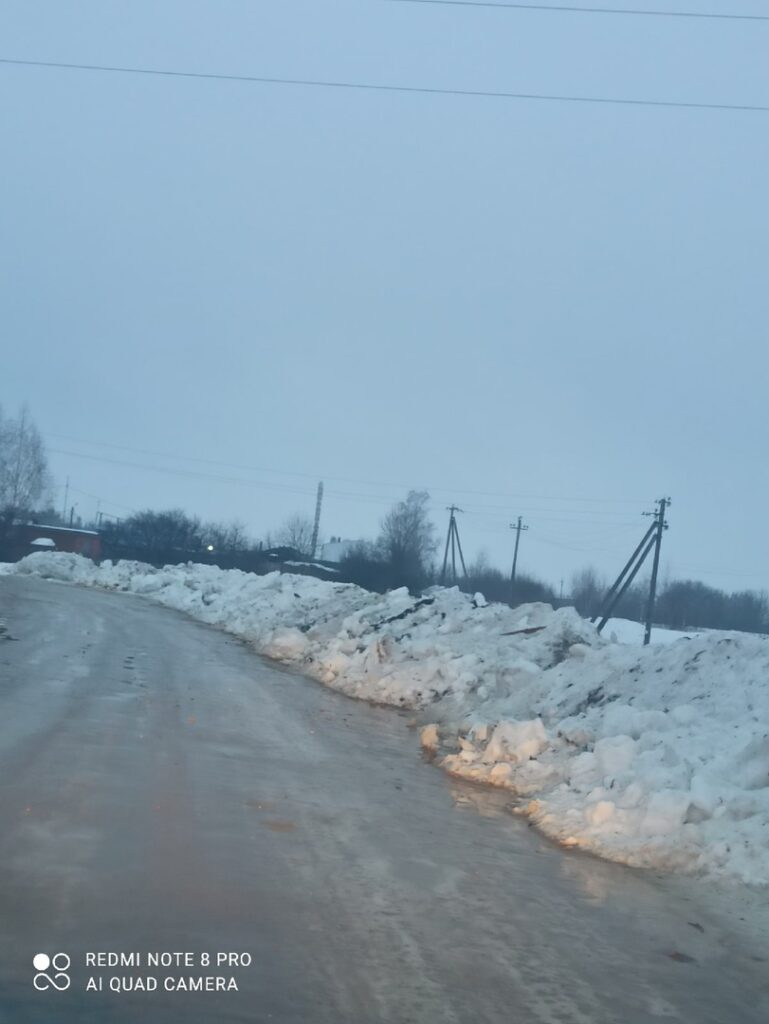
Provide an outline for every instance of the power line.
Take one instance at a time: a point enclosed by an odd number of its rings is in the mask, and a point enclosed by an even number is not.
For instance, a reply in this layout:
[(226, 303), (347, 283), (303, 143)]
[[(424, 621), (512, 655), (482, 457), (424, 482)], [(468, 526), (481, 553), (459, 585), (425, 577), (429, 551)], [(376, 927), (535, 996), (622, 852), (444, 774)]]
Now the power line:
[[(48, 448), (50, 452), (94, 462), (125, 467), (137, 470), (173, 477), (179, 477), (194, 480), (213, 481), (219, 484), (253, 487), (265, 491), (272, 491), (309, 497), (313, 490), (304, 488), (299, 485), (281, 484), (177, 467), (166, 467), (124, 459), (88, 454), (81, 452), (56, 448)], [(331, 490), (326, 493), (335, 498), (386, 506), (391, 505), (396, 499), (394, 495), (370, 495), (340, 490)], [(544, 516), (543, 521), (569, 522), (573, 526), (601, 526), (605, 528), (619, 528), (627, 529), (629, 524), (625, 523), (592, 521), (580, 522), (573, 520), (554, 520)], [(134, 512), (132, 507), (113, 502), (105, 502)], [(81, 493), (100, 500), (97, 496), (81, 490)], [(556, 544), (556, 546), (570, 547), (570, 545)], [(438, 511), (438, 506), (432, 506), (433, 511)], [(623, 516), (627, 513), (614, 513)], [(571, 550), (589, 550), (584, 548)]]
[[(554, 508), (546, 509), (533, 507), (525, 503), (521, 503), (526, 514), (531, 515), (536, 514), (541, 521), (556, 523), (576, 523), (580, 525), (591, 525), (595, 526), (614, 525), (625, 527), (631, 524), (637, 524), (637, 513), (606, 510), (600, 514), (622, 517), (623, 522), (618, 518), (611, 520), (587, 520), (577, 521), (572, 517), (586, 515), (595, 515), (597, 511), (590, 509), (576, 509)], [(472, 513), (480, 512), (487, 513), (486, 518), (499, 524), (507, 523), (508, 516), (504, 516), (505, 506), (494, 506), (472, 503)], [(558, 513), (554, 517), (549, 513)]]
[(548, 12), (555, 13), (604, 14), (707, 20), (761, 21), (769, 21), (769, 16), (752, 14), (709, 13), (701, 12), (662, 10), (649, 10), (543, 4), (523, 3), (491, 2), (491, 0), (388, 0), (391, 2), (448, 6), (511, 9)]
[(54, 448), (47, 449), (52, 453), (103, 463), (138, 469), (168, 475), (195, 479), (214, 480), (222, 483), (241, 484), (297, 494), (305, 494), (313, 492), (290, 486), (276, 484), (268, 484), (242, 478), (231, 477), (194, 470), (159, 466), (119, 459)]
[(69, 490), (81, 495), (94, 499), (98, 502), (125, 510), (125, 511), (136, 512), (137, 509), (118, 502), (111, 501), (103, 498), (99, 495), (97, 495), (70, 485)]
[(538, 536), (532, 538), (532, 542), (546, 545), (585, 554), (593, 554), (597, 552), (605, 553), (607, 549), (604, 545), (598, 546), (587, 547), (583, 545), (577, 546), (554, 540)]
[(46, 68), (205, 80), (216, 80), (257, 84), (280, 85), (343, 90), (355, 90), (409, 94), (456, 96), (470, 98), (485, 98), (562, 103), (701, 110), (753, 112), (769, 113), (769, 105), (620, 98), (468, 89), (396, 85), (341, 81), (286, 78), (215, 73), (180, 71), (122, 66), (99, 65), (16, 59), (0, 57), (0, 64)]
[[(314, 493), (314, 488), (304, 488), (299, 485), (282, 484), (212, 473), (199, 470), (162, 466), (50, 447), (47, 450), (53, 453), (105, 464), (120, 466), (151, 472), (167, 476), (173, 476), (196, 480), (214, 481), (221, 484), (237, 485), (304, 496), (308, 496)], [(334, 497), (383, 505), (391, 505), (396, 498), (392, 495), (387, 496), (381, 495), (377, 496), (341, 491), (328, 491)]]
[[(537, 516), (537, 523), (541, 522), (549, 525), (554, 522), (568, 524), (575, 530), (579, 530), (580, 542), (592, 542), (605, 544), (607, 540), (607, 531), (610, 535), (610, 540), (616, 540), (637, 529), (637, 519), (633, 522), (604, 522), (592, 521), (588, 522), (571, 519), (554, 520), (545, 516)], [(490, 520), (485, 517), (480, 517), (480, 527), (476, 518), (473, 522), (475, 531), (500, 537), (509, 525), (501, 518), (492, 525)], [(585, 526), (592, 531), (587, 534), (581, 532)]]
[(675, 570), (683, 569), (688, 572), (695, 572), (705, 575), (715, 575), (719, 576), (724, 575), (739, 577), (765, 578), (766, 572), (761, 572), (740, 570), (713, 568), (706, 568), (694, 566), (688, 563), (682, 563), (675, 561)]
[[(362, 486), (385, 487), (408, 489), (409, 485), (402, 482), (363, 480), (359, 478), (337, 477), (327, 473), (311, 473), (229, 462), (221, 460), (175, 453), (162, 452), (85, 438), (75, 437), (48, 432), (45, 437), (76, 444), (82, 444), (159, 458), (170, 459), (252, 472), (305, 478), (314, 482), (320, 474), (325, 480)], [(520, 502), (527, 501), (577, 502), (587, 504), (642, 505), (646, 499), (610, 498), (523, 494), (508, 492), (485, 491), (462, 488), (450, 488), (465, 495), (506, 498)], [(504, 513), (505, 523), (509, 515), (508, 506), (483, 506), (473, 503), (475, 508), (490, 508)], [(433, 485), (424, 485), (424, 489), (431, 491), (448, 491), (449, 488)], [(527, 509), (527, 511), (571, 512), (563, 509)], [(635, 513), (606, 511), (607, 515), (635, 515)], [(574, 514), (594, 514), (592, 510), (574, 510)], [(76, 456), (81, 453), (70, 452)], [(97, 457), (82, 455), (91, 458)]]

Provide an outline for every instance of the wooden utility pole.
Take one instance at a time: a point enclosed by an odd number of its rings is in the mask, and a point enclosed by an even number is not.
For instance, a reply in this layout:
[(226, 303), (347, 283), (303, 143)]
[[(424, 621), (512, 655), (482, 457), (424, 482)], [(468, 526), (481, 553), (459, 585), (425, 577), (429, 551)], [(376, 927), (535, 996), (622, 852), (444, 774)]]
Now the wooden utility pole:
[(528, 530), (529, 526), (522, 524), (522, 517), (519, 515), (515, 524), (510, 524), (510, 528), (516, 531), (516, 535), (510, 581), (511, 587), (510, 601), (512, 606), (514, 602), (514, 585), (516, 576), (518, 553), (519, 549), (520, 537), (521, 532)]
[[(655, 524), (651, 524), (647, 531), (628, 560), (610, 589), (605, 596), (599, 610), (592, 616), (590, 621), (594, 623), (598, 621), (597, 629), (600, 633), (608, 621), (614, 609), (634, 580), (649, 553), (654, 545)], [(648, 515), (652, 513), (642, 513)]]
[(642, 514), (653, 517), (653, 521), (603, 600), (599, 610), (591, 617), (591, 622), (597, 622), (597, 629), (600, 633), (611, 617), (614, 609), (632, 584), (649, 554), (654, 550), (653, 565), (646, 610), (644, 646), (650, 642), (659, 566), (662, 532), (669, 527), (665, 519), (665, 513), (672, 500), (668, 497), (659, 500), (655, 511)]
[(456, 584), (457, 579), (456, 562), (456, 555), (458, 551), (463, 574), (467, 578), (467, 572), (463, 555), (455, 514), (464, 511), (453, 505), (446, 509), (450, 512), (450, 516), (440, 580), (442, 586), (446, 582), (449, 548), (451, 549), (451, 572), (452, 584)]
[(314, 559), (316, 556), (318, 539), (324, 487), (322, 480), (318, 485), (316, 502), (316, 506), (310, 557)]
[(661, 546), (662, 534), (668, 525), (665, 520), (665, 511), (671, 500), (669, 497), (660, 499), (657, 503), (657, 509), (654, 515), (655, 539), (653, 562), (648, 601), (647, 603), (644, 639), (644, 645), (648, 645), (650, 641), (654, 608), (655, 602)]

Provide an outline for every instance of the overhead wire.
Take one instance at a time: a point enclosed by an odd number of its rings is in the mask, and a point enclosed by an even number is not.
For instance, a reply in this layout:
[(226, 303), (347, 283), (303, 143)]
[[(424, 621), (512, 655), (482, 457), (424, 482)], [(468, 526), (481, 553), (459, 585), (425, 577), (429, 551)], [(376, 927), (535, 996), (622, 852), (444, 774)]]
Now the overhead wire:
[[(315, 473), (230, 462), (222, 460), (145, 449), (48, 432), (45, 437), (66, 441), (72, 443), (112, 449), (150, 457), (190, 462), (250, 472), (299, 477), (308, 480), (319, 480), (362, 486), (408, 489), (414, 485), (401, 482), (342, 477), (320, 471)], [(465, 496), (494, 497), (507, 499), (509, 503), (538, 502), (568, 502), (605, 505), (631, 505), (638, 507), (649, 503), (646, 499), (634, 498), (581, 497), (565, 495), (535, 495), (512, 492), (475, 490), (464, 487), (424, 484), (421, 488), (428, 491)], [(472, 502), (473, 509), (489, 509), (509, 517), (510, 511), (507, 505), (483, 505)], [(635, 516), (630, 512), (611, 512), (602, 510), (600, 514)], [(596, 514), (596, 509), (573, 510), (578, 514)], [(527, 506), (526, 512), (544, 510)], [(571, 511), (558, 508), (558, 512)], [(545, 508), (545, 512), (557, 510)]]
[(717, 12), (700, 12), (658, 9), (645, 10), (639, 9), (554, 4), (497, 2), (490, 0), (389, 0), (387, 2), (443, 6), (510, 9), (554, 13), (568, 13), (602, 15), (618, 15), (725, 21), (769, 22), (769, 16), (758, 14), (740, 14)]
[[(253, 486), (263, 486), (260, 482), (187, 469), (157, 466), (149, 464), (133, 462), (129, 460), (111, 458), (56, 448), (48, 448), (49, 452), (87, 460), (133, 468), (168, 475), (199, 479), (214, 480), (224, 483), (243, 484)], [(309, 494), (313, 493), (313, 489), (302, 489), (278, 484), (266, 485), (270, 489), (285, 491), (293, 493)]]
[[(63, 455), (167, 475), (193, 479), (211, 480), (220, 483), (251, 487), (262, 490), (294, 494), (309, 498), (314, 492), (314, 488), (289, 485), (230, 476), (183, 468), (161, 466), (56, 448), (48, 448), (55, 454)], [(561, 519), (557, 517), (539, 516), (537, 520), (546, 523), (563, 522), (575, 527), (600, 527), (604, 530), (621, 530), (634, 529), (637, 524), (637, 515), (633, 524), (587, 520)], [(329, 489), (326, 493), (331, 498), (339, 498), (378, 505), (384, 508), (391, 506), (395, 499), (393, 495), (368, 495), (340, 490)], [(534, 535), (533, 540), (578, 552), (593, 553), (600, 548), (574, 545), (541, 537)], [(430, 511), (438, 518), (444, 511), (443, 506), (434, 503), (429, 506)], [(488, 532), (477, 528), (477, 524), (472, 524), (472, 510), (468, 508), (470, 515), (469, 527), (475, 532)], [(500, 509), (505, 512), (505, 522), (509, 527), (509, 511)], [(600, 550), (607, 551), (607, 544), (601, 543)], [(100, 500), (96, 494), (89, 497)], [(487, 512), (482, 518), (490, 519)], [(628, 513), (617, 513), (624, 516)]]
[[(70, 491), (95, 500), (101, 504), (107, 505), (134, 513), (138, 510), (131, 506), (105, 499), (99, 495), (86, 491), (69, 484), (66, 488)], [(59, 489), (65, 489), (61, 485)]]
[(385, 84), (354, 81), (312, 79), (205, 72), (200, 72), (130, 66), (93, 64), (0, 57), (0, 64), (62, 70), (75, 70), (89, 72), (221, 81), (340, 90), (359, 90), (363, 91), (514, 100), (556, 103), (618, 106), (760, 113), (769, 113), (769, 105), (750, 103), (737, 103), (643, 99), (633, 98), (540, 93), (513, 91)]
[[(303, 487), (218, 474), (204, 472), (199, 470), (162, 466), (83, 453), (70, 450), (49, 447), (47, 451), (60, 455), (151, 472), (159, 474), (194, 479), (213, 481), (219, 483), (251, 487), (262, 490), (289, 493), (304, 496), (311, 496), (315, 494), (315, 487)], [(325, 495), (387, 506), (397, 499), (392, 495), (371, 495), (327, 489)]]
[(705, 568), (698, 566), (694, 566), (688, 563), (682, 563), (675, 561), (676, 570), (681, 569), (692, 572), (696, 572), (705, 575), (721, 575), (752, 578), (766, 578), (766, 573), (762, 572), (715, 568)]

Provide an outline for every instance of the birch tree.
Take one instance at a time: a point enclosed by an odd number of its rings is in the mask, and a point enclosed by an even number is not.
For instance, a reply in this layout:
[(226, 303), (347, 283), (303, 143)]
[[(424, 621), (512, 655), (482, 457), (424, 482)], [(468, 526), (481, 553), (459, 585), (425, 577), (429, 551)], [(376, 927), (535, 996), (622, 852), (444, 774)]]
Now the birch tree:
[(45, 497), (50, 489), (50, 479), (44, 445), (39, 431), (25, 406), (16, 417), (5, 417), (0, 409), (0, 516), (5, 524), (9, 525), (23, 514), (28, 513)]

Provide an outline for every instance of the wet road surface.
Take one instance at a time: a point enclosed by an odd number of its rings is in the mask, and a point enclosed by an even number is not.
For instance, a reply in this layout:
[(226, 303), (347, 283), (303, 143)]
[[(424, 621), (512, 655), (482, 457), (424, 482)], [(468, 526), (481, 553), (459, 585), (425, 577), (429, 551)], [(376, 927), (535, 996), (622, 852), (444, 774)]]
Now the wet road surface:
[[(507, 796), (453, 781), (421, 759), (405, 715), (355, 702), (263, 661), (238, 640), (141, 599), (22, 578), (0, 577), (0, 768), (0, 1020), (1, 1024), (282, 1022), (425, 1024), (606, 1024), (660, 1021), (699, 1024), (764, 1024), (769, 1018), (769, 966), (696, 903), (646, 875), (555, 848), (507, 811)], [(87, 953), (191, 952), (196, 966), (180, 968), (88, 968)], [(67, 991), (34, 989), (34, 954), (62, 952), (71, 959)], [(188, 993), (164, 990), (164, 978), (233, 976), (238, 991)], [(158, 991), (109, 992), (111, 977), (159, 979)], [(216, 969), (215, 955), (248, 953), (252, 965)], [(103, 980), (104, 991), (85, 991), (90, 978)], [(200, 967), (201, 954), (212, 955), (214, 966)]]

